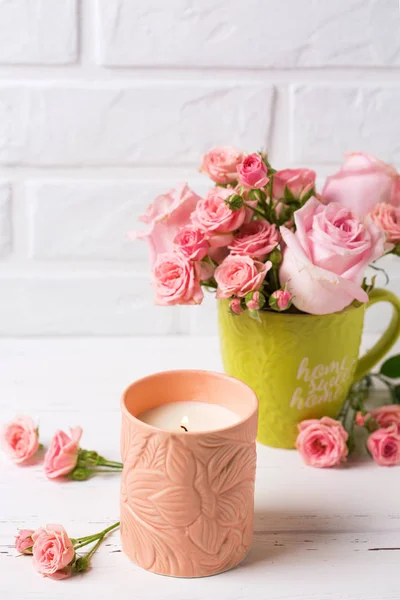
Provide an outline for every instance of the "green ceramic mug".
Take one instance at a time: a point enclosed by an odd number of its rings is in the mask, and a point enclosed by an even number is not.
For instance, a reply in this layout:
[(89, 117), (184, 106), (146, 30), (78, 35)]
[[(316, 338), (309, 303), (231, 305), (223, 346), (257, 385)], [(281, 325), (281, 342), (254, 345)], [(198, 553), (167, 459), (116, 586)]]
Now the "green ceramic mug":
[[(227, 301), (219, 301), (219, 323), (222, 358), (226, 373), (243, 381), (253, 388), (259, 399), (259, 418), (258, 441), (271, 446), (283, 448), (294, 448), (297, 435), (297, 424), (304, 419), (326, 416), (337, 417), (351, 384), (370, 371), (374, 366), (390, 349), (400, 335), (400, 301), (393, 293), (380, 289), (374, 289), (370, 295), (369, 304), (358, 307), (350, 307), (339, 313), (324, 315), (290, 314), (271, 312), (261, 313), (261, 323), (251, 319), (246, 311), (239, 316), (230, 314)], [(390, 302), (393, 307), (393, 314), (390, 324), (379, 340), (362, 358), (358, 358), (366, 308), (378, 302)]]

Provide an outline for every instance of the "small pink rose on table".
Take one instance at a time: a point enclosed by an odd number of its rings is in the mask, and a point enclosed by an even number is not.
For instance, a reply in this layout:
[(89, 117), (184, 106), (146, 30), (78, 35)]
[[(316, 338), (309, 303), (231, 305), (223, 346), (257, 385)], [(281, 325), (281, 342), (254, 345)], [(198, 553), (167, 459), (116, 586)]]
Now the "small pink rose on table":
[(158, 255), (162, 253), (173, 251), (174, 240), (179, 230), (190, 222), (190, 216), (195, 209), (200, 197), (184, 183), (175, 190), (172, 190), (159, 196), (155, 199), (154, 203), (149, 206), (145, 214), (140, 217), (141, 221), (149, 226), (147, 231), (134, 232), (132, 237), (147, 240), (150, 250), (151, 263), (154, 264)]
[(75, 551), (73, 543), (62, 526), (54, 524), (39, 529), (32, 534), (33, 546), (33, 565), (36, 571), (45, 576), (56, 579), (63, 579), (67, 577), (71, 574), (71, 569), (70, 565), (73, 561), (75, 557)]
[(384, 203), (400, 206), (400, 176), (394, 167), (381, 161), (374, 156), (359, 152), (345, 155), (345, 161), (338, 173), (327, 178), (322, 194), (323, 202), (338, 202), (359, 216), (364, 217), (373, 210), (377, 204)]
[(216, 183), (225, 185), (230, 184), (237, 180), (238, 177), (237, 168), (243, 160), (243, 153), (235, 148), (228, 146), (221, 147), (215, 147), (203, 155), (200, 170), (203, 173), (207, 175)]
[(193, 225), (199, 230), (204, 232), (210, 244), (213, 248), (228, 246), (232, 241), (234, 236), (233, 232), (237, 230), (244, 222), (246, 214), (245, 207), (243, 206), (237, 210), (231, 210), (226, 203), (227, 198), (233, 195), (231, 190), (220, 188), (212, 188), (207, 194), (205, 198), (199, 201), (191, 217)]
[[(28, 554), (32, 554), (32, 560), (34, 568), (37, 572), (45, 577), (57, 580), (65, 579), (76, 573), (84, 571), (88, 569), (92, 557), (108, 533), (117, 528), (121, 524), (118, 522), (95, 534), (75, 539), (69, 537), (64, 527), (59, 524), (49, 524), (36, 530), (24, 530), (30, 533), (30, 547), (23, 553)], [(95, 543), (87, 554), (83, 555), (79, 555), (75, 552), (88, 545)]]
[(156, 295), (155, 302), (159, 305), (168, 306), (181, 304), (186, 305), (200, 304), (202, 302), (204, 295), (200, 285), (200, 278), (201, 274), (200, 263), (191, 261), (178, 251), (174, 253), (168, 253), (159, 255), (153, 269), (153, 283)]
[(316, 198), (310, 198), (303, 207), (294, 213), (296, 228), (295, 233), (284, 227), (280, 228), (285, 247), (283, 258), (279, 274), (280, 282), (285, 285), (293, 297), (293, 303), (298, 309), (311, 314), (328, 314), (340, 311), (355, 300), (362, 302), (368, 302), (368, 296), (361, 286), (367, 265), (384, 254), (385, 235), (372, 223), (362, 223), (351, 211), (337, 203), (332, 203), (326, 206), (322, 205)]
[(32, 535), (34, 532), (34, 530), (28, 529), (23, 529), (18, 531), (18, 533), (15, 538), (15, 547), (20, 554), (32, 554), (32, 548), (33, 544)]
[(376, 430), (370, 434), (367, 443), (367, 447), (374, 461), (381, 466), (395, 466), (400, 464), (400, 436), (397, 425), (393, 424), (388, 427), (381, 428)]
[(274, 173), (273, 180), (273, 198), (277, 200), (285, 198), (285, 189), (294, 199), (302, 200), (314, 190), (315, 186), (316, 175), (315, 171), (308, 169), (286, 169)]
[(44, 464), (44, 469), (46, 476), (50, 479), (57, 478), (71, 473), (77, 465), (80, 447), (80, 440), (82, 433), (82, 427), (71, 428), (71, 435), (69, 436), (61, 430), (57, 430), (51, 441), (50, 445), (45, 455)]
[(36, 453), (39, 448), (39, 436), (38, 429), (32, 418), (28, 416), (17, 416), (15, 419), (3, 427), (1, 438), (3, 449), (15, 463), (20, 464), (28, 460)]
[(377, 204), (373, 211), (370, 214), (371, 219), (380, 230), (384, 231), (387, 237), (388, 243), (400, 244), (400, 202), (398, 206), (394, 206), (386, 203)]
[(298, 426), (299, 432), (296, 443), (296, 447), (307, 465), (319, 468), (335, 467), (346, 460), (348, 453), (348, 449), (347, 445), (348, 435), (341, 422), (328, 417), (323, 417), (320, 419), (313, 419), (302, 421)]
[(356, 423), (361, 427), (365, 427), (371, 431), (372, 431), (378, 428), (384, 428), (394, 426), (396, 427), (399, 434), (400, 434), (400, 405), (396, 404), (385, 405), (372, 410), (363, 414), (359, 412), (356, 417)]
[(262, 155), (255, 153), (250, 155), (246, 156), (238, 168), (239, 183), (245, 190), (258, 189), (265, 187), (269, 181), (267, 174), (267, 167), (263, 160)]
[(214, 275), (217, 285), (217, 298), (229, 298), (233, 296), (244, 297), (250, 292), (259, 291), (262, 285), (267, 273), (272, 266), (272, 262), (263, 263), (255, 261), (248, 256), (234, 255), (229, 255), (217, 268)]
[(280, 240), (280, 235), (275, 225), (265, 220), (258, 219), (243, 225), (235, 235), (229, 247), (232, 254), (248, 255), (254, 259), (263, 260), (269, 255), (278, 244)]
[(85, 450), (80, 447), (80, 441), (82, 434), (82, 427), (71, 428), (71, 433), (69, 437), (63, 430), (58, 430), (53, 437), (44, 458), (44, 467), (45, 475), (50, 479), (56, 479), (60, 477), (67, 476), (76, 481), (84, 481), (94, 474), (107, 472), (108, 470), (115, 471), (120, 471), (122, 468), (122, 463), (108, 460), (94, 451)]

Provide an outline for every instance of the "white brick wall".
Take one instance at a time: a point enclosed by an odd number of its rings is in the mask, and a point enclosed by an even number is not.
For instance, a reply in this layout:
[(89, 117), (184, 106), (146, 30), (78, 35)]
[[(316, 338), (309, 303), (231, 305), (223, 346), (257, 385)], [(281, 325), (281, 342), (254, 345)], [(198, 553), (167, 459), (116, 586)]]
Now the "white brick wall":
[[(137, 226), (137, 217), (156, 194), (185, 179), (201, 194), (207, 189), (207, 180), (197, 173), (199, 154), (213, 144), (232, 143), (249, 150), (267, 148), (276, 166), (309, 166), (318, 170), (320, 182), (338, 167), (344, 150), (369, 150), (400, 167), (400, 13), (398, 0), (302, 0), (204, 0), (195, 3), (184, 0), (13, 0), (0, 3), (0, 335), (215, 333), (215, 303), (212, 297), (200, 308), (164, 309), (153, 307), (145, 245), (130, 242), (126, 234)], [(381, 330), (389, 314), (381, 308), (373, 308), (366, 324), (369, 330)], [(386, 266), (391, 278), (391, 288), (400, 293), (399, 261), (388, 260)]]

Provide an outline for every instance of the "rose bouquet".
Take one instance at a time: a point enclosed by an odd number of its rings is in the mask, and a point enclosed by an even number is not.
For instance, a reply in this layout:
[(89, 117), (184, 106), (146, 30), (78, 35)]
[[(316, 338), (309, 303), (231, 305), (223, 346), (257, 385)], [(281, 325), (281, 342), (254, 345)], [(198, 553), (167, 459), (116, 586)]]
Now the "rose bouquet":
[(246, 155), (232, 147), (213, 148), (203, 156), (200, 171), (209, 176), (215, 185), (201, 198), (185, 184), (158, 197), (141, 218), (148, 228), (134, 235), (149, 242), (156, 303), (160, 305), (199, 304), (203, 301), (203, 288), (215, 291), (217, 299), (229, 299), (230, 312), (237, 315), (247, 310), (250, 317), (259, 319), (259, 311), (288, 311), (321, 315), (339, 312), (354, 302), (367, 302), (370, 288), (365, 279), (366, 267), (388, 252), (400, 255), (400, 176), (394, 168), (366, 154), (354, 153), (347, 156), (344, 165), (338, 173), (328, 178), (322, 192), (318, 194), (315, 187), (316, 173), (308, 169), (288, 169), (276, 171), (262, 152)]

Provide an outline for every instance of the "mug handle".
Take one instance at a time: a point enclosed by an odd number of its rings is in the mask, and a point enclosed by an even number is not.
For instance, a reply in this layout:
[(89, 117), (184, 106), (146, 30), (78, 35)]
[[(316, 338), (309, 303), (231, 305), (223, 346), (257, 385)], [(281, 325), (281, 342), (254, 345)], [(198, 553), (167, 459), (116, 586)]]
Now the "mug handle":
[(366, 354), (359, 359), (357, 365), (354, 377), (354, 382), (358, 381), (370, 371), (387, 353), (396, 342), (400, 335), (400, 301), (398, 297), (389, 290), (379, 289), (373, 289), (370, 293), (370, 297), (367, 308), (379, 302), (388, 302), (392, 304), (393, 310), (391, 321), (379, 340), (375, 344)]

